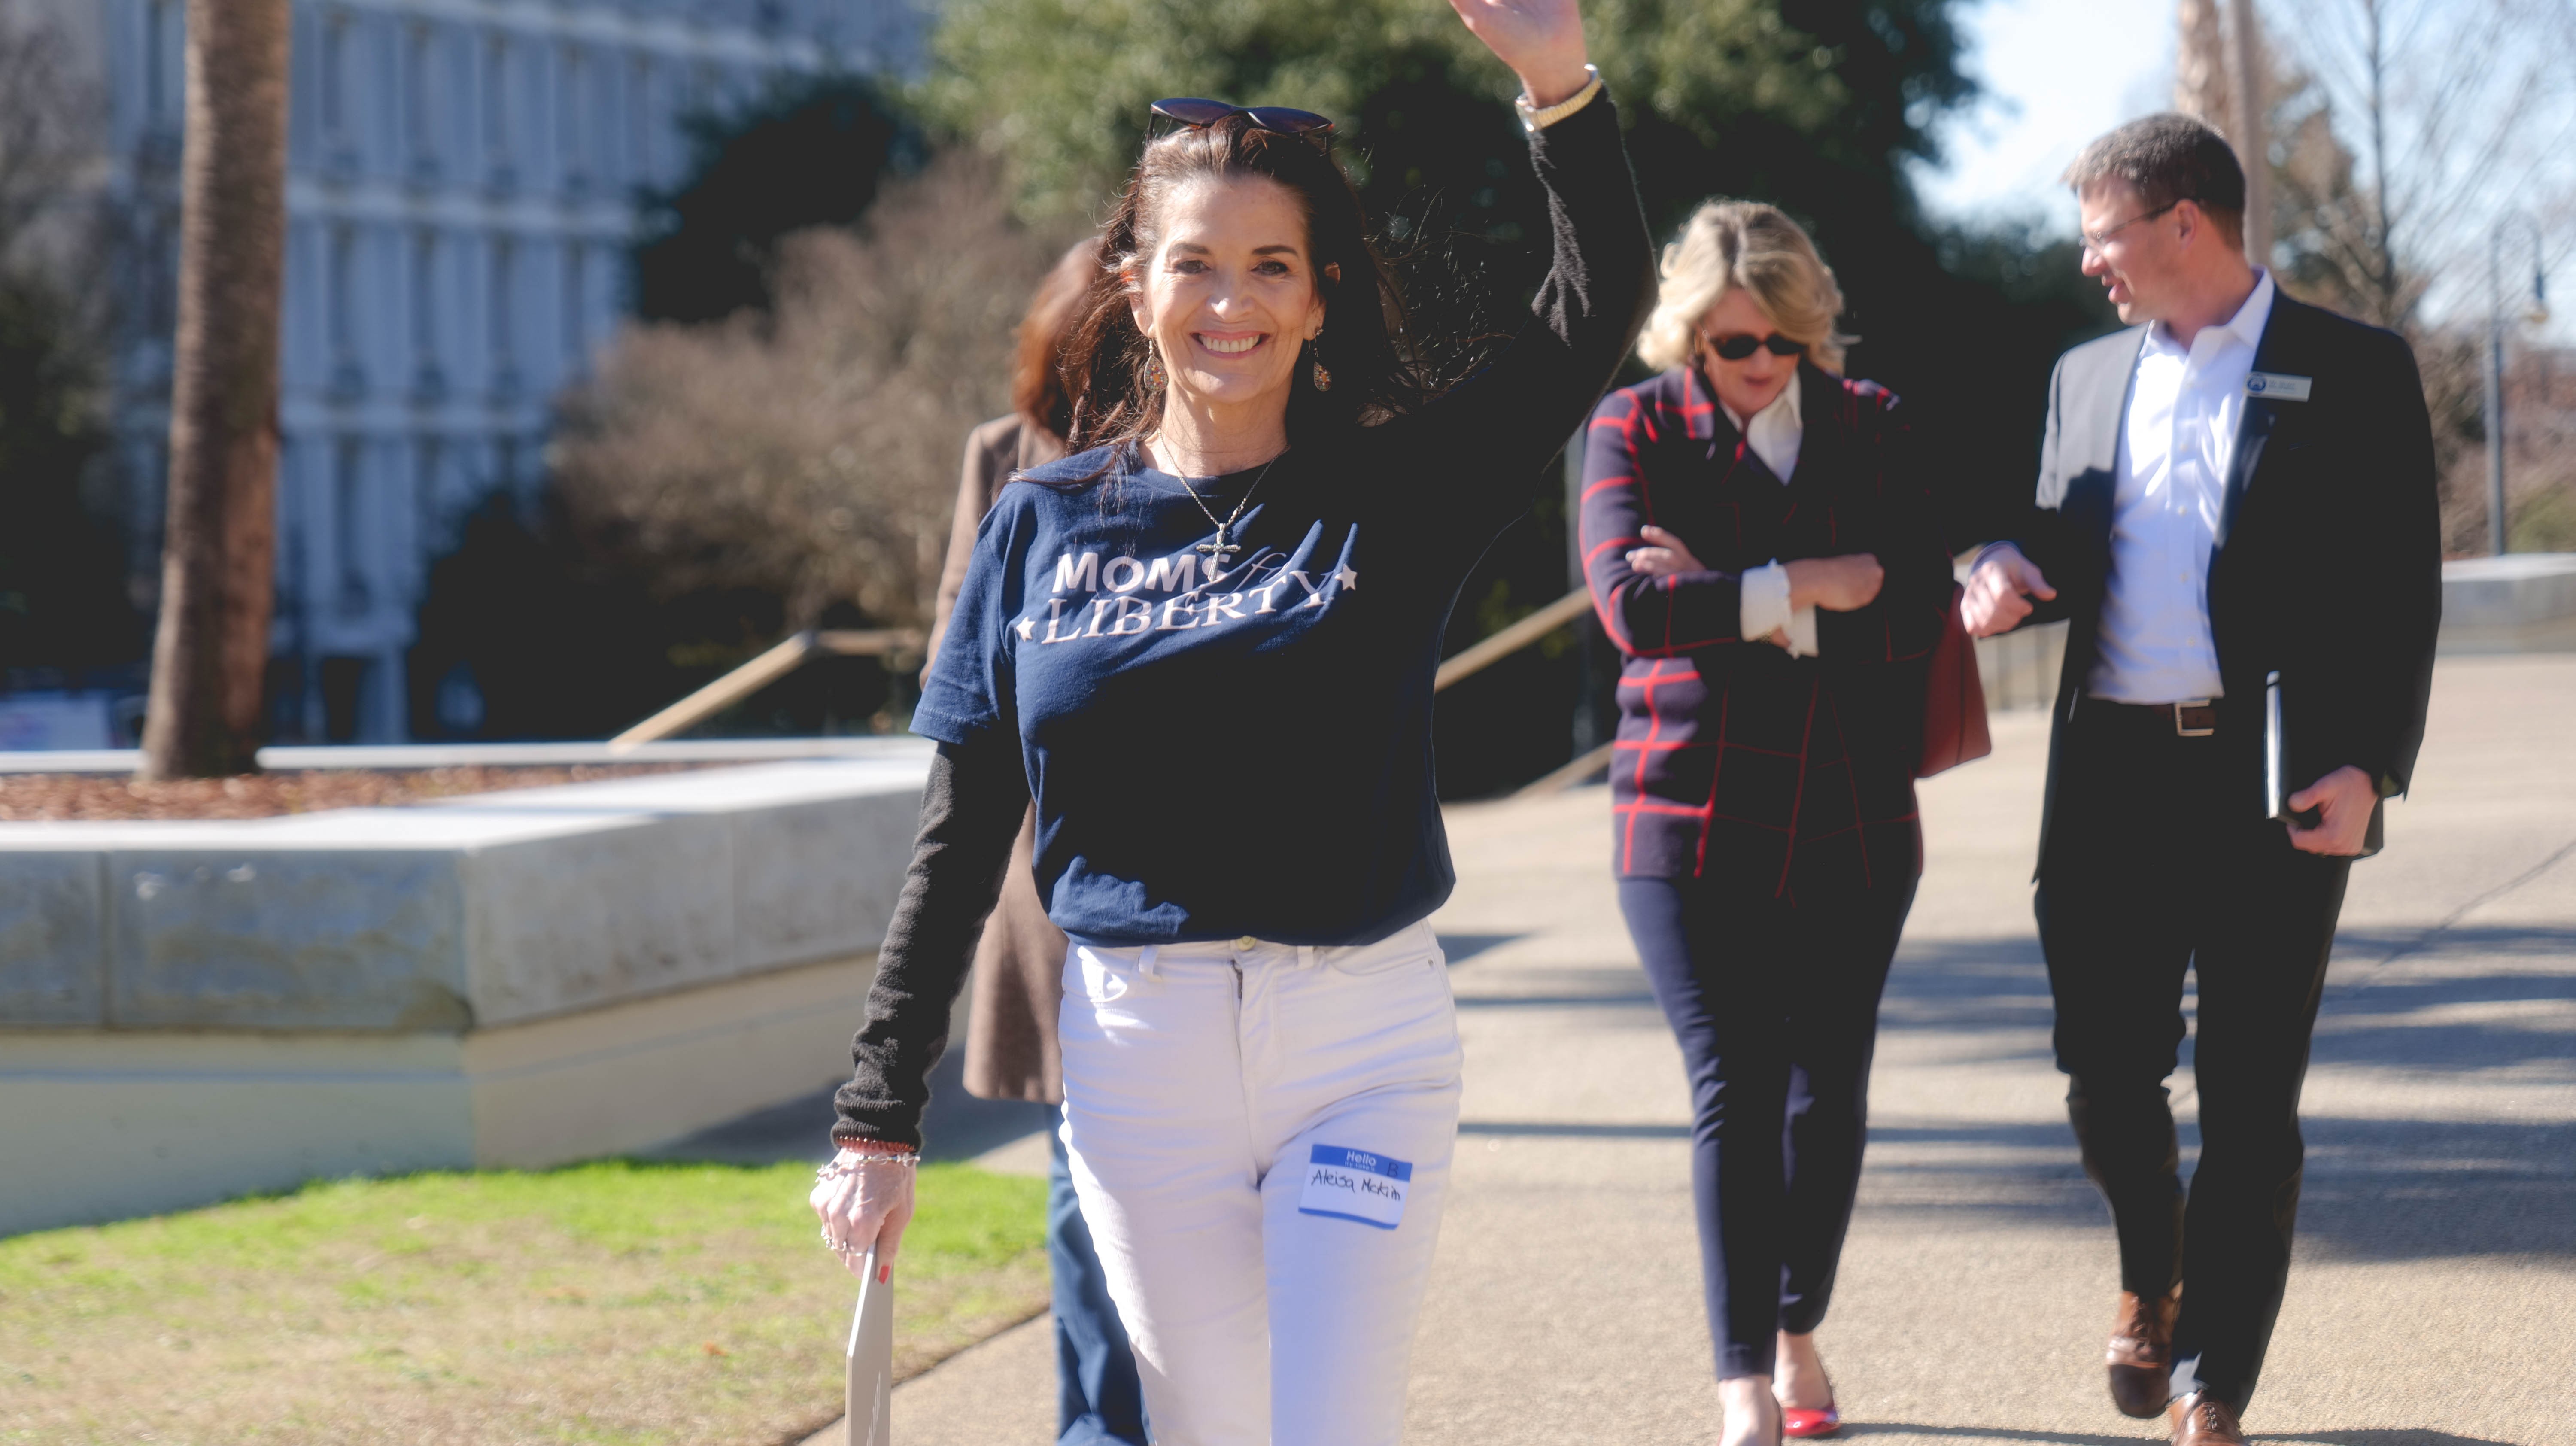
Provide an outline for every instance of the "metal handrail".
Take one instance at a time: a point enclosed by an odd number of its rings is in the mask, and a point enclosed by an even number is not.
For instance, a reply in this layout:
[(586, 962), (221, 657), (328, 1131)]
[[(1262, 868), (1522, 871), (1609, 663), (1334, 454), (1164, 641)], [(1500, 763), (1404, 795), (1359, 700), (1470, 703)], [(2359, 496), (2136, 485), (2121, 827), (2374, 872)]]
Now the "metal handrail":
[(1443, 661), (1435, 674), (1434, 692), (1445, 689), (1567, 625), (1590, 608), (1590, 597), (1587, 589), (1577, 589)]
[[(798, 668), (818, 654), (883, 656), (920, 652), (925, 635), (914, 629), (850, 630), (807, 630), (796, 634), (609, 740), (609, 749), (621, 752), (683, 732)], [(1588, 590), (1577, 589), (1441, 662), (1435, 674), (1434, 691), (1442, 691), (1570, 624), (1590, 607)]]
[(818, 654), (845, 656), (883, 656), (920, 652), (925, 636), (916, 629), (847, 630), (806, 630), (799, 632), (609, 740), (610, 751), (621, 752), (680, 733), (791, 672)]

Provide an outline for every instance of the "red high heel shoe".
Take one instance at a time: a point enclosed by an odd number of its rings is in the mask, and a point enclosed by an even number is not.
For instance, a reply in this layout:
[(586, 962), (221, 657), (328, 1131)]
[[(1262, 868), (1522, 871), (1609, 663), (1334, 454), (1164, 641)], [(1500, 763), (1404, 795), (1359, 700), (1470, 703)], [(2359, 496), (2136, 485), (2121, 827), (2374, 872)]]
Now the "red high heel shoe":
[[(1833, 1404), (1819, 1409), (1793, 1408), (1782, 1404), (1782, 1436), (1789, 1439), (1808, 1439), (1828, 1437), (1837, 1434), (1842, 1424), (1838, 1409)], [(1834, 1393), (1828, 1376), (1829, 1397)]]
[(1829, 1406), (1821, 1409), (1783, 1408), (1782, 1435), (1794, 1439), (1830, 1437), (1838, 1432), (1842, 1423), (1837, 1408)]

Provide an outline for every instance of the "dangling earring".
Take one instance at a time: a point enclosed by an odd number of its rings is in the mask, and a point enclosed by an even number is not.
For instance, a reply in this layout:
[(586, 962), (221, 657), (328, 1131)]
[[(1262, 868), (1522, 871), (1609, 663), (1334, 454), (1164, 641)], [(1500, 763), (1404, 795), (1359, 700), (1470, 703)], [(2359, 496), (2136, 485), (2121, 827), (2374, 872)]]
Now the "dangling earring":
[(1165, 389), (1167, 381), (1161, 360), (1158, 347), (1154, 347), (1149, 344), (1149, 355), (1145, 379), (1149, 390), (1159, 392)]
[(1310, 338), (1309, 345), (1312, 358), (1312, 377), (1314, 388), (1319, 392), (1328, 392), (1332, 384), (1331, 375), (1322, 362), (1320, 356), (1320, 332), (1314, 337)]

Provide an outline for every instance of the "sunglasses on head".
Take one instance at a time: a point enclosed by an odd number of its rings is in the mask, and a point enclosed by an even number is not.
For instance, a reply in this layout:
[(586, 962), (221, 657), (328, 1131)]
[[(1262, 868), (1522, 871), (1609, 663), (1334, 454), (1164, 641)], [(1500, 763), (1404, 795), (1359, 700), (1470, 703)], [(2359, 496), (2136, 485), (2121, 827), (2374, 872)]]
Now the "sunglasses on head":
[(1759, 349), (1780, 357), (1796, 357), (1807, 351), (1807, 344), (1774, 332), (1765, 337), (1758, 337), (1748, 334), (1732, 334), (1722, 337), (1703, 335), (1703, 340), (1720, 358), (1732, 362), (1748, 359)]
[(1236, 115), (1247, 117), (1254, 128), (1277, 133), (1308, 138), (1328, 146), (1334, 122), (1327, 117), (1312, 112), (1277, 106), (1241, 107), (1220, 101), (1194, 98), (1168, 98), (1154, 102), (1150, 109), (1153, 118), (1192, 129), (1210, 127)]

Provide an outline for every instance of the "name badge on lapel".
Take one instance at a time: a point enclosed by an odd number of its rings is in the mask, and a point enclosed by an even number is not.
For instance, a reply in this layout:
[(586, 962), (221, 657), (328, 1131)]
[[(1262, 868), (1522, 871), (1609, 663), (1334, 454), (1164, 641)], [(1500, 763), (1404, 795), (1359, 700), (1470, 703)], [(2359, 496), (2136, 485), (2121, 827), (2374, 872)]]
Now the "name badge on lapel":
[(2279, 401), (2304, 402), (2310, 398), (2313, 383), (2310, 377), (2274, 373), (2250, 372), (2245, 383), (2245, 393), (2249, 396)]

